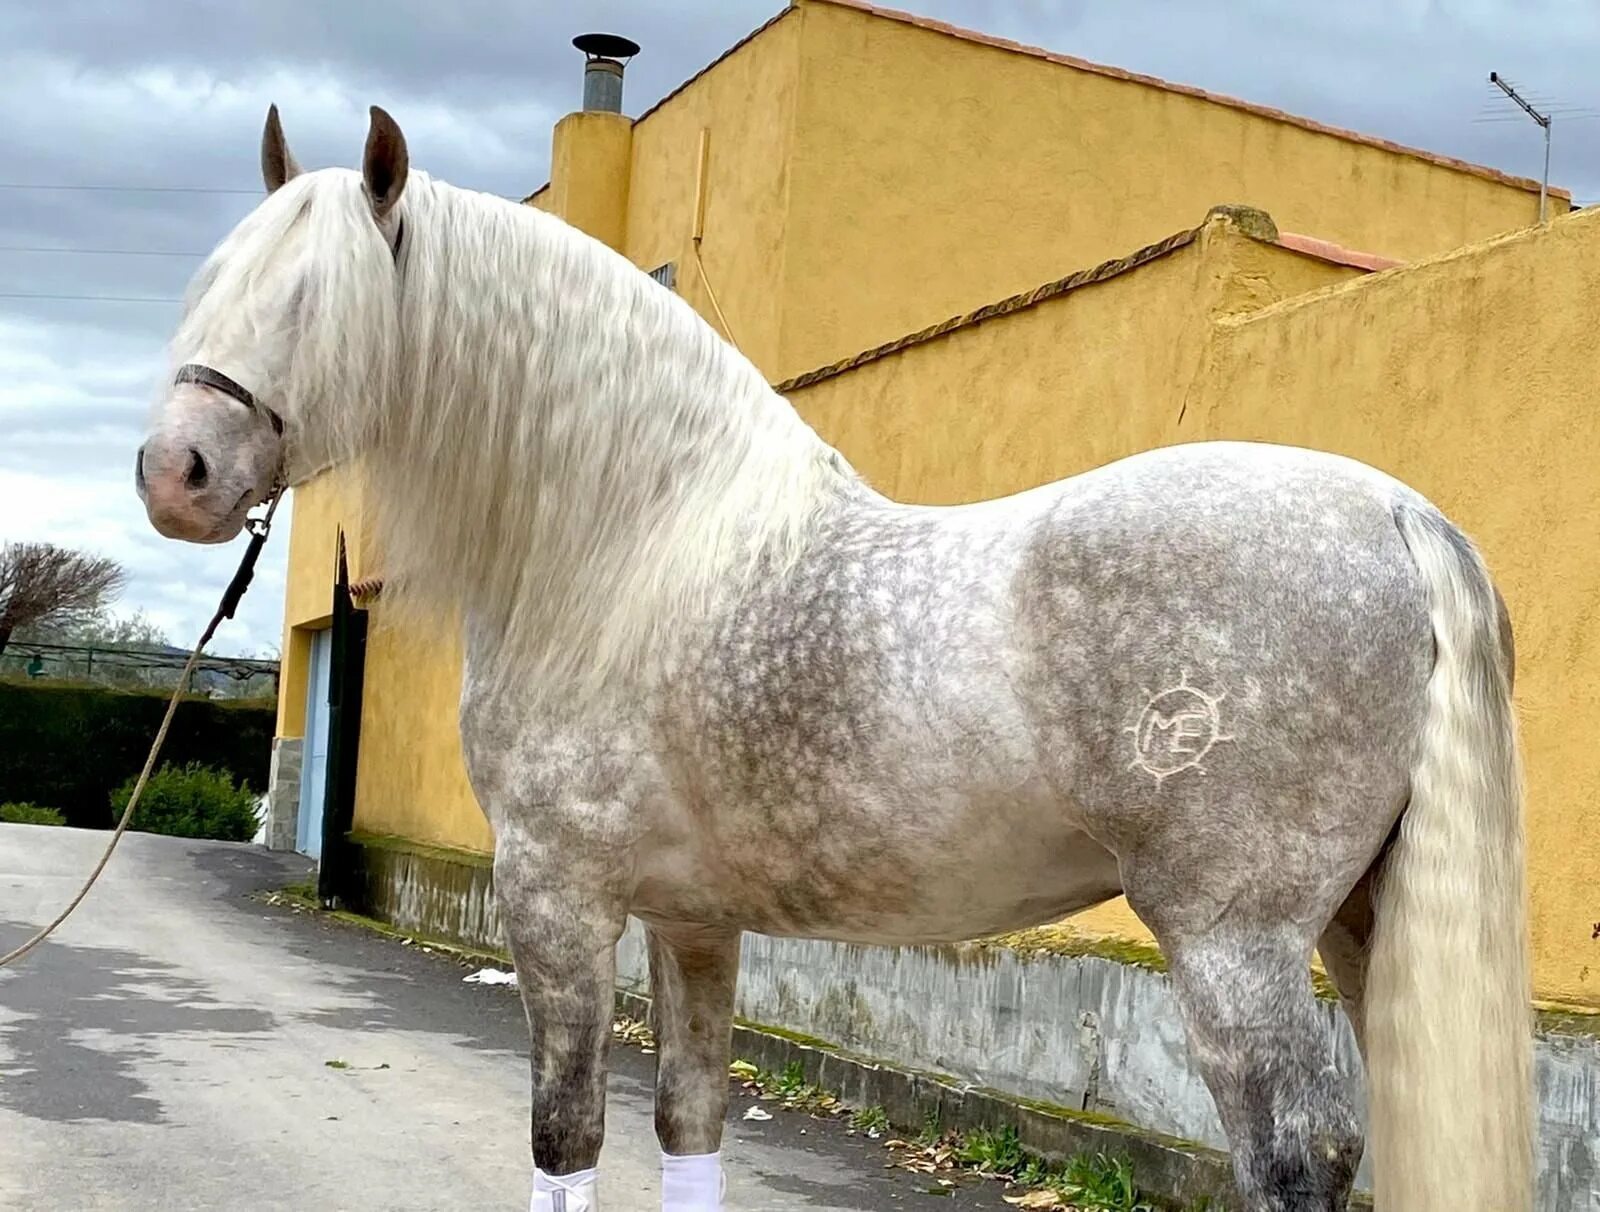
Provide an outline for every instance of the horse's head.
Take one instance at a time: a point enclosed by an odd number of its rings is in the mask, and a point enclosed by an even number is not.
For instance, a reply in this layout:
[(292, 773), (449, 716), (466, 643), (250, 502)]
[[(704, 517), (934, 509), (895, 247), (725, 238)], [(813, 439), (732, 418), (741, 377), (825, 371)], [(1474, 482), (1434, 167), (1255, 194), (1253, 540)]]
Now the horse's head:
[[(297, 482), (334, 461), (333, 423), (327, 399), (307, 400), (349, 387), (339, 379), (338, 318), (326, 314), (349, 293), (360, 294), (351, 279), (373, 280), (392, 269), (402, 227), (398, 206), (409, 168), (404, 136), (389, 115), (374, 106), (361, 175), (335, 168), (303, 174), (288, 150), (274, 105), (267, 115), (260, 157), (268, 196), (217, 248), (195, 279), (173, 348), (175, 362), (170, 388), (158, 403), (135, 465), (136, 488), (154, 528), (166, 537), (204, 543), (226, 542), (241, 532), (247, 512), (283, 484)], [(374, 309), (383, 310), (382, 285), (372, 292)]]

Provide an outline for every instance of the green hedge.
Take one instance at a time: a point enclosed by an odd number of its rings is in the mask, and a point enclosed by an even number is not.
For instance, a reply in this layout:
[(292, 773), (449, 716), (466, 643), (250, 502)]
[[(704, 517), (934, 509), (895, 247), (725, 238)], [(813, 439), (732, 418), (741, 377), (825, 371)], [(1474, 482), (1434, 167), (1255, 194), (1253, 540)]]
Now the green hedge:
[[(112, 792), (140, 770), (166, 707), (168, 695), (87, 685), (0, 680), (0, 800), (46, 804), (63, 810), (69, 824), (80, 827), (110, 827)], [(179, 706), (160, 759), (178, 766), (196, 762), (224, 769), (253, 788), (267, 787), (276, 707), (269, 701), (188, 699)]]

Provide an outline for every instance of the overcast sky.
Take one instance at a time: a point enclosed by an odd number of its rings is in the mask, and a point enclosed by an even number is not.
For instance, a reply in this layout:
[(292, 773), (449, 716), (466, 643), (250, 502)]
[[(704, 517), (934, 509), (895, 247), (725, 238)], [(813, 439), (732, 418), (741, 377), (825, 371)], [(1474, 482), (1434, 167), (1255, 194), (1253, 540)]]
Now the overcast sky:
[[(635, 114), (779, 9), (784, 0), (721, 0), (677, 4), (527, 0), (10, 0), (0, 6), (0, 539), (45, 539), (116, 555), (132, 573), (121, 609), (145, 608), (181, 645), (192, 642), (238, 558), (239, 544), (207, 549), (162, 540), (149, 528), (131, 486), (132, 460), (180, 292), (199, 259), (258, 199), (258, 132), (269, 100), (279, 102), (292, 147), (305, 165), (357, 164), (368, 104), (384, 104), (405, 127), (414, 163), (460, 185), (521, 197), (547, 179), (551, 125), (579, 102), (582, 68), (569, 38), (591, 28), (630, 35), (645, 48), (629, 68), (625, 108)], [(1580, 115), (1600, 109), (1600, 5), (1591, 0), (1355, 0), (1330, 5), (1251, 0), (1201, 6), (1181, 0), (920, 0), (915, 11), (1006, 37), (1212, 89), (1529, 176), (1540, 173), (1540, 144), (1530, 123), (1480, 121), (1485, 110), (1506, 114), (1485, 80), (1493, 68), (1572, 114), (1557, 125), (1551, 177), (1582, 201), (1600, 198), (1600, 122)], [(239, 618), (218, 635), (217, 651), (259, 653), (279, 643), (287, 524), (281, 526)]]

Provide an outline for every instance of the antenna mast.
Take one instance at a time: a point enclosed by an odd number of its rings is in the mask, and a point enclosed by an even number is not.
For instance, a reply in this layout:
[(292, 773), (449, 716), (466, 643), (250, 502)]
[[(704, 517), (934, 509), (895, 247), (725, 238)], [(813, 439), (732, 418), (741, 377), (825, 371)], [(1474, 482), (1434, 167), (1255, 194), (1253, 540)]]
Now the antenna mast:
[(1547, 223), (1549, 169), (1552, 119), (1551, 115), (1539, 112), (1516, 91), (1514, 87), (1494, 70), (1489, 75), (1489, 82), (1497, 87), (1531, 117), (1543, 129), (1544, 147), (1544, 169), (1541, 181), (1539, 204), (1539, 220), (1541, 224)]

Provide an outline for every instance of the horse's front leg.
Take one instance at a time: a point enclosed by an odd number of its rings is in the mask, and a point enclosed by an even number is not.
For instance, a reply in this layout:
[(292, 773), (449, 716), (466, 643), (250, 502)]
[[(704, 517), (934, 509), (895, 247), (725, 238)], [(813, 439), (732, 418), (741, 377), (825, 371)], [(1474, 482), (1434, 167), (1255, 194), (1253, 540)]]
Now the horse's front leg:
[(531, 1212), (591, 1212), (598, 1207), (597, 1165), (604, 1135), (606, 1062), (614, 1005), (615, 946), (626, 923), (627, 905), (601, 854), (586, 853), (551, 836), (518, 826), (500, 831), (494, 862), (495, 889), (529, 1026), (531, 1047), (531, 1143), (534, 1171)]
[(652, 1025), (658, 1046), (655, 1124), (662, 1151), (662, 1212), (720, 1212), (722, 1192), (721, 1139), (729, 1098), (729, 1062), (740, 937), (736, 929), (656, 925), (648, 929), (652, 996)]

